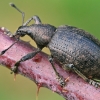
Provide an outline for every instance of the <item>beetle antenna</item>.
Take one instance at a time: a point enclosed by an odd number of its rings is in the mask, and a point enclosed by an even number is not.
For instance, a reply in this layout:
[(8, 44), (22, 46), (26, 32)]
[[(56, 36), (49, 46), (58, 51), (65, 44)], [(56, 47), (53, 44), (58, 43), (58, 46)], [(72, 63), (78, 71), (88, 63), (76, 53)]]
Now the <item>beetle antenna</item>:
[(19, 8), (18, 9), (14, 3), (9, 3), (11, 7), (13, 7), (22, 14), (22, 24), (23, 26), (25, 15), (24, 11), (23, 13)]

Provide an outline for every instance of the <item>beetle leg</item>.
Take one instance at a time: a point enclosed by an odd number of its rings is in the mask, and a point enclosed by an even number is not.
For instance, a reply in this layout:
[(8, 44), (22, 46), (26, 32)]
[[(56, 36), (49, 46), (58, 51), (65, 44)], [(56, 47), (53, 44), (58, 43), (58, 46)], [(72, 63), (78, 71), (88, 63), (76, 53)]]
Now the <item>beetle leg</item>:
[(26, 21), (23, 25), (23, 26), (27, 26), (33, 19), (35, 22), (35, 24), (41, 24), (41, 21), (39, 17), (38, 16), (34, 16), (32, 17)]
[[(85, 76), (75, 67), (74, 66), (73, 64), (65, 64), (67, 68), (68, 67), (70, 69), (71, 69), (76, 73), (87, 82), (92, 85), (96, 87), (100, 87), (100, 82), (98, 82), (94, 80), (90, 79)], [(65, 66), (64, 65), (64, 67), (65, 67)]]
[(18, 61), (16, 62), (14, 66), (11, 70), (12, 70), (11, 75), (14, 71), (15, 74), (17, 72), (19, 64), (21, 63), (19, 62), (23, 62), (32, 58), (38, 53), (42, 50), (38, 48), (37, 49), (37, 50), (24, 56)]
[(9, 37), (13, 37), (13, 35), (7, 28), (3, 27), (0, 28), (5, 32), (3, 33), (9, 36)]
[(50, 56), (49, 59), (50, 64), (51, 62), (52, 67), (54, 70), (56, 74), (57, 78), (60, 83), (60, 84), (63, 88), (65, 85), (65, 81), (62, 76), (61, 77), (55, 68), (53, 61), (53, 57)]
[(2, 55), (8, 50), (16, 43), (18, 42), (18, 40), (16, 41), (11, 45), (7, 48), (0, 52), (0, 55)]
[(96, 87), (96, 88), (100, 87), (100, 82), (93, 80), (89, 79), (88, 83), (89, 81), (89, 85), (90, 84)]
[(76, 73), (86, 81), (88, 81), (88, 78), (86, 77), (75, 67), (74, 66), (73, 64), (65, 64), (64, 67), (65, 69), (65, 67), (70, 70), (72, 70)]
[[(4, 27), (0, 28), (4, 31), (4, 34), (6, 34), (10, 37), (11, 37), (15, 36), (6, 28)], [(0, 52), (0, 55), (2, 55), (8, 50), (16, 43), (20, 40), (18, 38), (14, 43), (4, 50)]]

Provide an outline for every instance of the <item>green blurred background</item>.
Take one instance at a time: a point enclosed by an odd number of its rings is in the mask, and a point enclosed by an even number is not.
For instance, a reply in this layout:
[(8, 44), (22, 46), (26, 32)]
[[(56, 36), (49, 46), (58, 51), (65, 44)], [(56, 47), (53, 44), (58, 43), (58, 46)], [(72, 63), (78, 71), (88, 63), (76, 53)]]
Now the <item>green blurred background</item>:
[[(100, 0), (11, 0), (1, 0), (0, 3), (0, 26), (2, 26), (7, 27), (10, 31), (14, 32), (22, 23), (22, 19), (21, 14), (14, 9), (9, 6), (8, 4), (11, 2), (15, 3), (21, 10), (25, 12), (26, 16), (25, 15), (25, 20), (26, 20), (32, 16), (34, 15), (38, 15), (41, 19), (43, 23), (48, 23), (53, 25), (57, 27), (60, 25), (65, 24), (75, 26), (83, 29), (89, 32), (95, 36), (96, 38), (100, 39), (100, 33), (99, 35), (100, 27)], [(26, 78), (20, 75), (17, 75), (17, 79), (14, 83), (13, 79), (13, 75), (11, 75), (9, 70), (2, 66), (0, 66), (0, 100), (35, 100), (36, 98), (36, 92), (37, 88), (36, 86), (33, 82)], [(40, 91), (38, 98), (38, 100), (52, 100), (50, 99), (57, 100), (64, 100), (62, 97), (55, 93), (45, 88), (41, 88)], [(30, 38), (26, 37), (25, 36), (24, 40), (29, 41), (31, 40), (32, 45), (36, 46)], [(43, 51), (46, 51), (44, 52), (49, 53), (48, 49), (44, 49)]]

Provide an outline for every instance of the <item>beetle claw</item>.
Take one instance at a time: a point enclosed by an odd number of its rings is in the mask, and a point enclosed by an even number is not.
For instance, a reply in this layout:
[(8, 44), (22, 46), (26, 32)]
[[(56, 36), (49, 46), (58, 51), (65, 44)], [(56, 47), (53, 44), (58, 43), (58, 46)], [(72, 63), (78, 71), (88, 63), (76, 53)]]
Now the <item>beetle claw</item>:
[(69, 77), (65, 78), (67, 79), (62, 79), (64, 78), (60, 76), (60, 77), (57, 78), (62, 88), (63, 87), (67, 84), (65, 83), (69, 81)]
[(11, 69), (11, 74), (18, 72), (17, 71), (17, 66), (13, 66)]
[(89, 81), (89, 85), (90, 84), (96, 87), (96, 88), (100, 87), (100, 83), (90, 79)]
[(60, 83), (61, 87), (64, 87), (66, 84), (65, 79), (64, 81), (63, 77), (59, 76), (60, 77), (57, 77), (58, 82)]
[(11, 75), (13, 72), (16, 73), (17, 73), (18, 67), (20, 63), (20, 61), (16, 62), (15, 64), (11, 69), (12, 73), (11, 71)]

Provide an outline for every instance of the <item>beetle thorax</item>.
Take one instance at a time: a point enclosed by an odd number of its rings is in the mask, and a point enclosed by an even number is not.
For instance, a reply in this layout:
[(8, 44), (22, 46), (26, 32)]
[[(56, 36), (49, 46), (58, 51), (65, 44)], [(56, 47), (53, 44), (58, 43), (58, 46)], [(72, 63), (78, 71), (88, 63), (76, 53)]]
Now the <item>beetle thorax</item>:
[[(33, 38), (35, 42), (36, 42), (39, 47), (43, 47), (47, 46), (47, 45), (50, 41), (52, 37), (53, 36), (56, 29), (55, 27), (47, 24), (36, 24), (38, 25), (33, 25), (34, 27), (35, 34)], [(33, 34), (32, 33), (32, 35), (33, 35)]]

